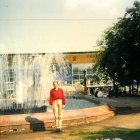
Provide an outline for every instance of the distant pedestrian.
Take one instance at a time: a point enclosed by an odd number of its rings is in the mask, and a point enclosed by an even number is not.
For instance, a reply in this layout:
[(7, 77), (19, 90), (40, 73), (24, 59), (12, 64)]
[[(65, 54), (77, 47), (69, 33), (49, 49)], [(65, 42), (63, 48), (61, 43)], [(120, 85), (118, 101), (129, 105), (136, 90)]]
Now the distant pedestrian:
[(116, 99), (118, 96), (118, 86), (115, 82), (114, 85), (114, 89)]
[(124, 86), (123, 92), (123, 96), (126, 96), (126, 87)]
[(109, 97), (112, 97), (114, 94), (114, 87), (113, 86), (109, 89), (108, 93), (109, 91)]
[(97, 94), (98, 99), (99, 98), (103, 98), (103, 94), (104, 95), (102, 91), (100, 89)]
[(94, 92), (95, 97), (99, 97), (97, 95), (99, 91), (99, 88), (96, 88)]

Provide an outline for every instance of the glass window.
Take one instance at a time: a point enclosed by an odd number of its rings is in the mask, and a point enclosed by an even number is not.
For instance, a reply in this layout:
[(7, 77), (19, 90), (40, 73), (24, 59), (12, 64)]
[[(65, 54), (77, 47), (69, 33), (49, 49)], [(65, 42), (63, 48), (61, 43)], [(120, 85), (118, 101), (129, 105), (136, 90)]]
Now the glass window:
[(84, 79), (84, 75), (80, 75), (80, 79)]
[[(86, 71), (86, 75), (87, 79), (92, 80), (93, 70), (92, 64), (86, 63), (88, 64), (74, 64), (72, 65), (73, 69), (73, 76), (74, 74), (73, 78), (73, 82), (74, 84), (74, 80), (80, 80), (77, 82), (83, 83), (84, 77), (84, 69)], [(79, 79), (78, 77), (79, 75)]]
[(79, 74), (79, 69), (78, 68), (74, 68), (73, 70), (73, 74)]
[(5, 81), (8, 82), (10, 81), (11, 82), (15, 80), (15, 73), (13, 69), (8, 69), (10, 70), (6, 70), (4, 74)]
[(15, 87), (13, 86), (15, 86), (13, 82), (7, 82), (6, 85), (6, 90), (15, 90)]
[(87, 74), (93, 74), (93, 69), (90, 67), (88, 67), (87, 70)]
[(73, 75), (73, 80), (76, 80), (74, 79), (79, 80), (79, 75)]
[(93, 76), (91, 75), (87, 75), (87, 79), (93, 79)]
[(81, 85), (84, 85), (84, 80), (81, 79), (80, 82)]
[(80, 74), (84, 74), (84, 70), (86, 69), (82, 68), (80, 70)]

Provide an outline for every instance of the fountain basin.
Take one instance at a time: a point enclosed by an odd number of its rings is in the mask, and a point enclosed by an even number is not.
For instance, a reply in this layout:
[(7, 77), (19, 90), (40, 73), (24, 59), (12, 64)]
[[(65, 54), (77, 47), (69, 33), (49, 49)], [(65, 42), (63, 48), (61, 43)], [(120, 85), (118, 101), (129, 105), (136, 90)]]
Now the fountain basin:
[[(1, 115), (0, 118), (0, 132), (10, 132), (15, 131), (19, 132), (24, 131), (43, 131), (48, 129), (49, 128), (54, 126), (54, 116), (52, 110), (47, 111), (49, 112), (41, 113), (25, 114), (7, 115)], [(102, 121), (100, 120), (106, 119), (110, 117), (113, 117), (115, 114), (111, 108), (108, 105), (104, 104), (105, 105), (100, 105), (96, 107), (87, 108), (83, 109), (71, 110), (64, 110), (63, 119), (63, 127), (72, 126), (81, 124), (85, 124), (93, 122)]]

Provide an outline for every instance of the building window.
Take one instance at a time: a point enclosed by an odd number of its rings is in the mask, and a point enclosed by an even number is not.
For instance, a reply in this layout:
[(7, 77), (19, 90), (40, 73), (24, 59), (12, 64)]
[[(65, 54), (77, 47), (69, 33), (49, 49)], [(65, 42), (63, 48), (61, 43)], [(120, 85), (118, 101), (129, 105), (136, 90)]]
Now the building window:
[(15, 96), (13, 95), (15, 91), (15, 70), (11, 68), (10, 68), (6, 70), (5, 69), (4, 75), (5, 87), (6, 95), (9, 99), (10, 97), (12, 96), (10, 95)]
[(77, 66), (76, 68), (73, 68), (73, 74), (79, 74), (79, 70)]
[(91, 67), (87, 67), (87, 74), (93, 74), (93, 68)]
[(89, 64), (90, 63), (86, 64), (74, 64), (72, 65), (73, 69), (72, 68), (73, 78), (73, 83), (78, 82), (80, 82), (82, 85), (84, 81), (84, 69), (86, 72), (87, 80), (92, 80), (93, 78), (93, 68), (91, 63)]
[(73, 75), (73, 80), (79, 80), (79, 75)]

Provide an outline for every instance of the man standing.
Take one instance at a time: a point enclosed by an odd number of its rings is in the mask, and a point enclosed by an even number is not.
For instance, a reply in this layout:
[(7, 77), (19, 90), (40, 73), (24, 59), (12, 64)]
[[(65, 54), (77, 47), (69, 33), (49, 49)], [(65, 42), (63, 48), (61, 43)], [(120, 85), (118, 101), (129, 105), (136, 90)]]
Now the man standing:
[(63, 89), (59, 88), (59, 84), (58, 81), (54, 81), (53, 84), (54, 87), (55, 88), (51, 89), (50, 93), (50, 97), (49, 104), (50, 104), (52, 109), (53, 109), (54, 116), (55, 118), (56, 132), (61, 132), (62, 124), (62, 117), (64, 106), (65, 108), (66, 100), (64, 94)]

